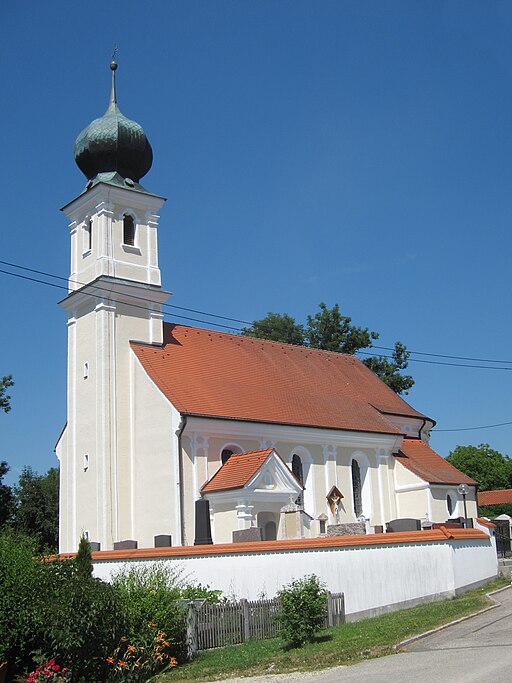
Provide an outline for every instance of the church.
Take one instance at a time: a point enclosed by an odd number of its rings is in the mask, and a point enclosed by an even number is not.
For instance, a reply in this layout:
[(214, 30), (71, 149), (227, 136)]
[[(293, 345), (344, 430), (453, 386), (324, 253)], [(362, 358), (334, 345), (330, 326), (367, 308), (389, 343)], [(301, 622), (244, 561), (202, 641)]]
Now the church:
[[(461, 516), (476, 517), (476, 482), (454, 468), (429, 447), (429, 435), (435, 421), (410, 406), (353, 356), (164, 322), (162, 310), (170, 295), (162, 288), (157, 241), (159, 212), (165, 201), (139, 183), (152, 166), (152, 149), (142, 127), (120, 113), (116, 93), (116, 62), (111, 63), (112, 87), (108, 110), (82, 131), (75, 142), (74, 159), (88, 180), (84, 190), (62, 209), (69, 221), (71, 260), (68, 294), (60, 304), (68, 315), (67, 421), (55, 448), (60, 464), (60, 552), (74, 552), (84, 534), (96, 549), (150, 548), (158, 544), (189, 546), (199, 542), (196, 533), (198, 509), (208, 516), (208, 538), (202, 542), (225, 543), (385, 532), (395, 520), (408, 520), (424, 527)], [(463, 500), (457, 491), (459, 484), (467, 484)]]

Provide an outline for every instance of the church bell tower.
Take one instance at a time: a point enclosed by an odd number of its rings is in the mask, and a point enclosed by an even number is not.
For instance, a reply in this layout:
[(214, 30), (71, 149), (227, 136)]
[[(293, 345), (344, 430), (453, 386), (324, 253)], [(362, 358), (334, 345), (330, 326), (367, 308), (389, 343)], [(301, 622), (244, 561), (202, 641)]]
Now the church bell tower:
[(116, 541), (131, 537), (130, 518), (134, 452), (130, 437), (132, 426), (130, 377), (134, 360), (128, 343), (136, 341), (159, 345), (163, 340), (163, 305), (170, 295), (161, 288), (157, 243), (158, 213), (165, 200), (144, 188), (139, 182), (152, 165), (152, 150), (142, 126), (122, 115), (117, 103), (116, 86), (117, 62), (110, 64), (112, 75), (112, 89), (107, 111), (83, 130), (75, 141), (74, 159), (87, 179), (85, 190), (62, 209), (70, 222), (71, 260), (68, 295), (60, 304), (68, 314), (68, 351), (67, 424), (57, 444), (61, 475), (60, 496), (60, 552), (75, 552), (82, 534), (104, 549), (111, 549)]

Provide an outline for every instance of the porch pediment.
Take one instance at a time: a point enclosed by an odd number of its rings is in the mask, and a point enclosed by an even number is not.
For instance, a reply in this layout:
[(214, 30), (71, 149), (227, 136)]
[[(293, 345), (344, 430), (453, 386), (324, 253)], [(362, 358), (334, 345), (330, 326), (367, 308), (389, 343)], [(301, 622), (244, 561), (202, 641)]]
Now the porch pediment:
[(286, 464), (274, 449), (265, 449), (260, 451), (255, 451), (232, 455), (228, 460), (201, 489), (202, 496), (212, 500), (234, 500), (242, 495), (255, 500), (265, 500), (285, 503), (296, 498), (301, 494), (303, 487)]

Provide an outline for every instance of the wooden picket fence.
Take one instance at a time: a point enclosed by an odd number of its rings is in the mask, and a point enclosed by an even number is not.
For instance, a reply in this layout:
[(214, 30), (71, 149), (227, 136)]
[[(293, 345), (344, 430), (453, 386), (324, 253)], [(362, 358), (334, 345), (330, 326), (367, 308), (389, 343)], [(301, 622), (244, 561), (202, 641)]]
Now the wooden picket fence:
[[(204, 604), (197, 612), (196, 619), (196, 635), (197, 649), (202, 650), (225, 646), (225, 645), (241, 643), (248, 640), (273, 638), (278, 635), (279, 627), (276, 617), (280, 606), (279, 599), (272, 599), (253, 601), (242, 600), (235, 602), (213, 605)], [(334, 626), (345, 622), (345, 614), (344, 593), (333, 594), (328, 593), (327, 600), (327, 616), (325, 626)]]

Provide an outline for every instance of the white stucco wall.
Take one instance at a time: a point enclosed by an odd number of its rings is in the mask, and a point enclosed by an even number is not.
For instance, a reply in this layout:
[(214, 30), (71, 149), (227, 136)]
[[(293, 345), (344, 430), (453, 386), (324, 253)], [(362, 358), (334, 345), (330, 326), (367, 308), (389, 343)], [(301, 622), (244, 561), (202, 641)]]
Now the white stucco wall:
[[(222, 548), (217, 548), (218, 554), (193, 556), (189, 554), (158, 560), (180, 567), (189, 580), (207, 584), (230, 597), (256, 599), (262, 595), (272, 598), (284, 584), (309, 574), (317, 574), (331, 592), (345, 592), (346, 613), (353, 618), (372, 615), (425, 601), (451, 596), (467, 587), (497, 576), (497, 557), (493, 541), (489, 537), (476, 539), (423, 541), (419, 531), (417, 541), (404, 543), (365, 544), (360, 540), (357, 545), (272, 551), (267, 543), (263, 551), (245, 552), (222, 554)], [(151, 562), (155, 559), (129, 561), (95, 560), (95, 576), (107, 580), (133, 562)]]

